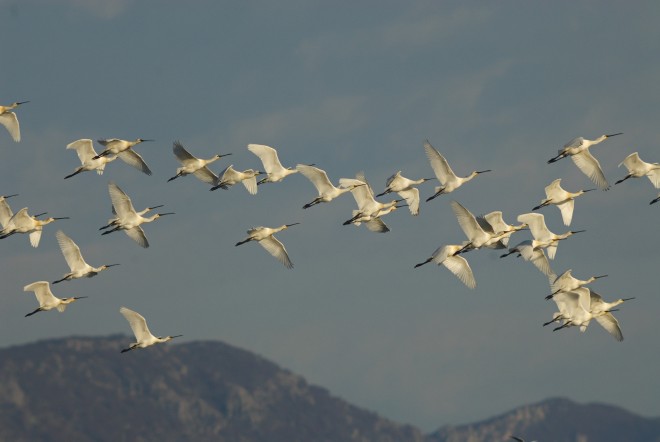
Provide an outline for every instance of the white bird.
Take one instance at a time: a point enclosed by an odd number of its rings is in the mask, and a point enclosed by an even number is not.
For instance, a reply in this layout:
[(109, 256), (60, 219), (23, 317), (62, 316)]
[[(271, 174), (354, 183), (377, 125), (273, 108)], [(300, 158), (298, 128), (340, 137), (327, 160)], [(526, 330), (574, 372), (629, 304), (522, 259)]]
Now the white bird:
[(42, 232), (43, 226), (47, 225), (57, 220), (68, 219), (70, 217), (52, 217), (42, 220), (37, 219), (36, 216), (30, 216), (27, 212), (27, 208), (23, 208), (11, 217), (6, 228), (3, 228), (0, 232), (0, 239), (3, 239), (17, 233), (28, 233), (32, 247), (38, 247)]
[[(555, 331), (570, 327), (579, 327), (581, 332), (585, 332), (591, 320), (594, 319), (609, 333), (618, 341), (623, 341), (623, 335), (617, 320), (612, 314), (610, 309), (605, 309), (609, 305), (615, 304), (602, 303), (602, 298), (598, 295), (592, 298), (590, 290), (585, 287), (581, 287), (571, 292), (567, 292), (564, 302), (564, 306), (559, 308), (561, 313), (553, 315), (553, 320), (544, 325), (560, 320), (564, 320), (564, 324), (552, 330)], [(600, 301), (602, 304), (596, 308), (592, 308), (592, 299), (596, 300), (597, 305)], [(623, 299), (616, 302), (616, 306), (625, 301)]]
[(500, 211), (494, 211), (485, 215), (476, 217), (476, 220), (485, 232), (489, 233), (493, 237), (498, 238), (497, 241), (489, 241), (486, 245), (486, 247), (496, 249), (507, 248), (510, 238), (512, 234), (527, 227), (527, 225), (523, 223), (518, 225), (511, 225), (504, 222), (502, 212)]
[(551, 290), (551, 294), (545, 297), (546, 300), (552, 299), (558, 292), (569, 292), (586, 285), (598, 279), (609, 276), (607, 275), (603, 275), (593, 276), (585, 280), (580, 280), (572, 276), (572, 269), (568, 269), (554, 280), (550, 283)]
[(273, 148), (265, 145), (253, 144), (248, 144), (247, 149), (257, 156), (258, 156), (262, 163), (267, 176), (257, 183), (260, 184), (267, 182), (278, 182), (283, 180), (287, 176), (298, 172), (298, 169), (287, 168), (283, 167), (278, 157), (277, 151)]
[(471, 180), (479, 174), (490, 172), (491, 170), (474, 171), (466, 177), (458, 177), (453, 171), (444, 157), (426, 140), (424, 144), (425, 151), (432, 168), (441, 185), (435, 188), (433, 195), (425, 201), (429, 201), (440, 195), (452, 192), (465, 183)]
[(41, 311), (48, 311), (56, 308), (60, 312), (64, 312), (68, 304), (72, 303), (80, 299), (87, 298), (87, 296), (62, 298), (55, 297), (52, 292), (47, 281), (37, 281), (25, 286), (23, 290), (26, 291), (33, 291), (39, 303), (39, 308), (38, 308), (24, 316), (27, 317), (35, 314)]
[(353, 217), (342, 224), (346, 225), (353, 224), (358, 226), (363, 222), (369, 230), (376, 232), (384, 233), (390, 230), (380, 218), (385, 215), (390, 213), (398, 208), (397, 204), (403, 200), (394, 200), (386, 203), (382, 203), (375, 200), (373, 190), (364, 176), (364, 172), (358, 172), (355, 179), (343, 178), (339, 180), (342, 187), (353, 187), (351, 192), (356, 202), (358, 209), (352, 212)]
[(525, 261), (529, 261), (541, 272), (553, 281), (557, 278), (551, 268), (547, 257), (544, 252), (543, 248), (535, 245), (533, 240), (526, 240), (519, 243), (512, 248), (510, 248), (508, 252), (499, 257), (503, 258), (514, 253), (518, 253)]
[[(117, 215), (114, 205), (112, 208), (112, 212), (115, 217), (108, 220), (108, 224), (98, 229), (100, 230), (104, 230), (112, 227), (116, 227), (120, 225), (120, 219)], [(157, 208), (163, 207), (165, 205), (158, 205), (154, 206), (148, 207), (141, 211), (137, 211), (136, 213), (141, 216), (146, 214), (148, 212)]]
[(173, 151), (175, 156), (182, 166), (176, 170), (176, 175), (167, 180), (168, 182), (184, 175), (193, 174), (202, 181), (208, 183), (212, 183), (214, 178), (217, 178), (214, 173), (206, 166), (226, 156), (231, 155), (231, 153), (225, 154), (218, 154), (207, 160), (198, 158), (188, 152), (178, 140), (173, 143)]
[(99, 267), (92, 267), (84, 261), (79, 248), (72, 239), (71, 239), (60, 230), (56, 232), (56, 236), (59, 246), (66, 261), (71, 271), (65, 274), (63, 278), (53, 282), (55, 284), (64, 281), (86, 277), (93, 277), (102, 271), (120, 264), (113, 264), (103, 265)]
[(599, 162), (589, 151), (589, 147), (599, 143), (610, 137), (620, 135), (623, 133), (614, 133), (616, 134), (602, 135), (594, 140), (589, 140), (582, 137), (577, 137), (565, 144), (563, 148), (558, 150), (558, 155), (548, 160), (548, 163), (553, 163), (565, 157), (570, 156), (576, 166), (596, 184), (601, 190), (606, 190), (610, 187), (605, 177)]
[(9, 195), (0, 196), (0, 226), (4, 229), (7, 227), (10, 220), (13, 217), (13, 213), (9, 205), (5, 200), (15, 196), (18, 196), (18, 194), (13, 194)]
[(531, 210), (535, 211), (548, 205), (556, 205), (560, 210), (564, 224), (564, 225), (569, 226), (571, 222), (574, 209), (574, 199), (583, 194), (595, 190), (593, 189), (580, 190), (577, 192), (569, 192), (560, 187), (561, 179), (555, 179), (552, 183), (545, 187), (546, 199), (542, 200), (541, 204), (536, 206)]
[(396, 193), (403, 198), (406, 202), (412, 215), (415, 216), (419, 214), (419, 202), (420, 204), (419, 190), (413, 186), (436, 178), (423, 178), (416, 180), (411, 180), (402, 176), (401, 171), (397, 171), (396, 173), (388, 178), (386, 182), (386, 188), (384, 192), (375, 196), (379, 197), (392, 192)]
[(485, 230), (483, 225), (478, 222), (476, 217), (467, 209), (459, 203), (455, 201), (451, 201), (451, 206), (454, 213), (461, 228), (469, 240), (463, 247), (461, 251), (474, 249), (478, 249), (485, 246), (487, 247), (496, 243), (509, 232), (501, 232), (497, 233), (491, 229)]
[(443, 265), (450, 271), (469, 288), (474, 289), (476, 286), (476, 282), (472, 271), (467, 260), (458, 254), (462, 251), (465, 245), (446, 245), (438, 248), (433, 252), (432, 256), (425, 261), (414, 266), (416, 268), (432, 261), (438, 265)]
[(96, 170), (98, 175), (102, 175), (104, 171), (106, 164), (111, 162), (118, 158), (116, 155), (109, 155), (93, 159), (98, 156), (93, 146), (93, 141), (90, 139), (80, 139), (70, 143), (66, 147), (66, 149), (75, 149), (82, 165), (74, 169), (74, 172), (64, 177), (66, 179), (70, 178), (82, 172)]
[(531, 233), (534, 238), (533, 243), (533, 247), (535, 248), (539, 247), (547, 249), (548, 258), (554, 259), (559, 241), (567, 238), (575, 234), (584, 232), (586, 230), (572, 231), (568, 231), (562, 234), (555, 234), (548, 229), (545, 223), (544, 217), (542, 214), (534, 213), (526, 213), (518, 216), (517, 220), (528, 225)]
[(119, 311), (127, 320), (135, 336), (137, 342), (131, 344), (128, 348), (121, 350), (121, 354), (138, 348), (145, 348), (152, 345), (169, 341), (173, 339), (184, 335), (179, 335), (160, 337), (156, 337), (151, 333), (143, 316), (134, 311), (122, 306)]
[(241, 172), (234, 169), (232, 164), (230, 165), (221, 172), (220, 176), (215, 178), (211, 183), (214, 186), (210, 188), (210, 192), (221, 188), (225, 190), (237, 183), (242, 182), (246, 189), (251, 195), (255, 195), (257, 192), (257, 187), (256, 176), (263, 174), (263, 172), (252, 170), (254, 169), (247, 169)]
[(235, 247), (251, 241), (257, 241), (269, 253), (276, 258), (289, 269), (293, 269), (293, 265), (283, 244), (276, 238), (273, 235), (290, 227), (300, 223), (294, 223), (290, 224), (286, 224), (276, 228), (263, 227), (261, 226), (252, 228), (247, 231), (248, 237), (245, 239), (235, 244)]
[(318, 192), (318, 197), (303, 206), (304, 210), (322, 202), (329, 202), (341, 195), (352, 190), (354, 187), (365, 185), (365, 183), (359, 184), (352, 184), (345, 187), (340, 184), (340, 187), (336, 187), (332, 184), (324, 170), (309, 165), (297, 164), (296, 169), (303, 175), (312, 182)]
[(10, 111), (21, 105), (30, 101), (24, 101), (22, 102), (14, 102), (13, 104), (6, 106), (0, 106), (0, 122), (8, 131), (11, 136), (15, 142), (20, 142), (21, 138), (19, 121), (18, 120), (15, 113)]
[(648, 163), (641, 160), (637, 152), (635, 152), (626, 157), (618, 166), (625, 165), (629, 173), (623, 178), (615, 182), (615, 185), (620, 183), (632, 177), (638, 178), (640, 177), (647, 176), (650, 181), (655, 188), (660, 188), (660, 163)]
[(117, 215), (116, 221), (114, 223), (115, 227), (102, 233), (104, 235), (120, 230), (122, 230), (132, 239), (138, 243), (142, 248), (149, 248), (149, 243), (143, 230), (140, 224), (152, 222), (162, 216), (173, 214), (172, 212), (164, 213), (157, 213), (148, 217), (144, 217), (136, 212), (132, 204), (130, 197), (113, 182), (109, 182), (108, 188), (113, 208)]
[(135, 168), (148, 175), (152, 175), (151, 171), (140, 155), (131, 148), (143, 142), (154, 141), (149, 139), (141, 139), (139, 138), (133, 141), (111, 138), (113, 139), (102, 139), (96, 140), (106, 148), (99, 154), (92, 158), (95, 159), (112, 154), (116, 155), (123, 161)]

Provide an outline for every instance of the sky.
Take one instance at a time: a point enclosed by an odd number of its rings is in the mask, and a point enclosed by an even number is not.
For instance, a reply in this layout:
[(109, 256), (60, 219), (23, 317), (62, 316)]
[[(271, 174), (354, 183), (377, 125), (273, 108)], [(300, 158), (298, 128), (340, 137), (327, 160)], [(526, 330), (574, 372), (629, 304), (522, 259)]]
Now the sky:
[[(514, 257), (499, 259), (500, 251), (479, 250), (467, 254), (478, 288), (470, 291), (443, 267), (412, 268), (441, 245), (465, 240), (448, 203), (455, 199), (477, 215), (500, 209), (509, 223), (541, 202), (545, 186), (558, 177), (571, 192), (594, 187), (570, 160), (546, 164), (570, 138), (624, 132), (592, 148), (611, 184), (627, 172), (616, 166), (633, 151), (649, 162), (659, 161), (660, 6), (655, 2), (498, 2), (430, 1), (392, 2), (253, 1), (243, 2), (144, 0), (0, 0), (0, 23), (3, 33), (0, 104), (29, 100), (17, 110), (23, 138), (18, 144), (0, 127), (0, 194), (20, 194), (9, 201), (13, 209), (72, 218), (46, 226), (39, 247), (33, 250), (26, 236), (15, 235), (0, 242), (0, 343), (2, 347), (73, 335), (130, 334), (118, 308), (123, 305), (143, 314), (156, 335), (183, 334), (181, 341), (219, 340), (256, 352), (344, 399), (396, 421), (431, 431), (442, 425), (472, 422), (552, 396), (615, 404), (646, 416), (660, 416), (657, 274), (659, 260), (656, 234), (660, 205), (647, 204), (658, 195), (647, 179), (629, 180), (606, 191), (590, 192), (577, 200), (571, 229), (587, 231), (561, 243), (552, 266), (556, 274), (570, 268), (578, 278), (609, 274), (591, 286), (607, 300), (636, 296), (616, 313), (626, 339), (620, 344), (594, 322), (584, 334), (574, 329), (555, 332), (541, 326), (557, 309), (543, 297), (549, 293), (547, 278), (528, 263)], [(189, 176), (167, 183), (178, 165), (171, 149), (177, 139), (196, 157), (233, 153), (210, 166), (217, 173), (231, 163), (238, 169), (261, 168), (257, 157), (245, 149), (249, 142), (274, 146), (284, 166), (315, 162), (335, 182), (363, 170), (378, 194), (391, 174), (399, 170), (408, 178), (433, 177), (422, 144), (426, 138), (446, 157), (458, 175), (492, 168), (453, 193), (422, 204), (417, 218), (401, 208), (384, 219), (392, 231), (382, 234), (343, 224), (356, 205), (350, 195), (304, 210), (300, 207), (317, 196), (312, 184), (299, 174), (262, 186), (254, 197), (241, 186), (209, 193), (209, 186)], [(24, 318), (35, 306), (35, 298), (21, 289), (33, 281), (60, 279), (68, 270), (54, 236), (59, 228), (77, 242), (90, 265), (121, 263), (96, 277), (54, 285), (55, 296), (90, 296), (61, 314), (50, 312)], [(64, 180), (80, 163), (67, 144), (80, 138), (155, 139), (136, 148), (154, 172), (150, 177), (117, 160), (100, 176), (89, 172)], [(111, 216), (107, 185), (112, 179), (130, 196), (137, 209), (165, 203), (163, 210), (177, 212), (144, 227), (152, 247), (144, 250), (121, 232), (102, 236), (98, 230)], [(296, 268), (289, 271), (255, 243), (234, 247), (252, 225), (276, 226), (300, 222), (280, 235)], [(565, 232), (558, 209), (542, 209), (550, 231)], [(419, 185), (423, 199), (433, 194), (433, 181)], [(511, 242), (529, 239), (529, 233), (519, 232)]]

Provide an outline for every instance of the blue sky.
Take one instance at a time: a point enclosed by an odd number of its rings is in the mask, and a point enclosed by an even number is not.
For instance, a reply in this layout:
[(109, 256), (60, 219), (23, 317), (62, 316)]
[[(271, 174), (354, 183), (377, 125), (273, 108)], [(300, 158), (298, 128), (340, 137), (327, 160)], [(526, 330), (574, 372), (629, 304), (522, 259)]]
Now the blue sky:
[[(542, 298), (548, 293), (547, 279), (529, 264), (489, 250), (467, 255), (479, 286), (471, 292), (442, 267), (412, 269), (438, 246), (464, 240), (448, 201), (455, 199), (476, 214), (501, 210), (509, 223), (542, 201), (544, 187), (558, 177), (568, 191), (593, 187), (569, 160), (546, 164), (562, 145), (575, 136), (596, 137), (604, 133), (625, 132), (593, 148), (611, 184), (626, 173), (616, 165), (636, 150), (645, 161), (659, 161), (657, 123), (660, 119), (659, 5), (650, 1), (630, 5), (617, 2), (362, 2), (342, 4), (310, 1), (263, 2), (83, 1), (0, 0), (3, 35), (0, 104), (31, 100), (18, 110), (23, 139), (18, 145), (0, 129), (0, 194), (21, 194), (9, 201), (15, 211), (21, 208), (72, 218), (46, 227), (39, 249), (31, 249), (27, 238), (14, 236), (0, 242), (0, 277), (6, 290), (0, 300), (0, 345), (6, 346), (59, 336), (130, 333), (118, 310), (121, 304), (145, 314), (155, 334), (184, 334), (186, 340), (222, 340), (260, 354), (351, 401), (397, 421), (416, 424), (425, 430), (484, 418), (521, 404), (559, 395), (582, 401), (606, 401), (652, 417), (659, 415), (657, 370), (660, 363), (657, 324), (660, 302), (656, 288), (658, 207), (647, 205), (657, 194), (647, 180), (629, 180), (607, 192), (592, 192), (578, 199), (571, 228), (588, 231), (562, 243), (552, 267), (558, 273), (572, 267), (575, 277), (610, 274), (592, 287), (607, 299), (637, 296), (617, 313), (626, 340), (619, 344), (594, 323), (584, 335), (572, 330), (555, 333), (541, 326), (556, 309)], [(421, 144), (427, 137), (459, 174), (493, 169), (456, 192), (423, 205), (417, 218), (400, 209), (385, 220), (393, 231), (380, 235), (342, 224), (355, 205), (350, 195), (305, 211), (300, 206), (317, 196), (314, 187), (300, 174), (262, 187), (254, 197), (240, 187), (214, 192), (190, 176), (166, 184), (178, 165), (170, 149), (176, 139), (201, 158), (231, 151), (234, 155), (211, 166), (217, 172), (230, 162), (240, 169), (260, 167), (257, 158), (245, 148), (249, 142), (277, 147), (283, 164), (316, 163), (335, 181), (363, 170), (377, 192), (397, 169), (413, 179), (432, 175)], [(67, 270), (53, 234), (59, 227), (76, 241), (90, 264), (122, 263), (95, 278), (60, 284), (52, 289), (57, 296), (91, 296), (60, 315), (52, 312), (25, 319), (35, 300), (21, 288), (32, 281), (59, 279)], [(90, 173), (63, 180), (80, 163), (64, 146), (77, 138), (155, 138), (137, 148), (154, 172), (150, 178), (117, 161), (100, 177)], [(101, 237), (97, 229), (111, 216), (107, 181), (114, 180), (140, 208), (161, 203), (176, 214), (144, 227), (152, 246), (144, 251), (122, 233)], [(251, 225), (273, 226), (301, 222), (280, 235), (296, 268), (289, 272), (256, 244), (234, 247)], [(550, 230), (565, 232), (558, 209), (543, 209)], [(424, 197), (432, 194), (433, 184), (419, 186)]]

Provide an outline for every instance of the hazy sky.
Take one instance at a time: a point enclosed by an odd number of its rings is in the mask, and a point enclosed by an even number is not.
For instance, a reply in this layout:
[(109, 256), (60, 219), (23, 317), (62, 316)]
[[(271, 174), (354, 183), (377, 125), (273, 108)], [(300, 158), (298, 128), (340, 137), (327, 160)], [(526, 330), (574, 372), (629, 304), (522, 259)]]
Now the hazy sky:
[[(541, 326), (555, 311), (545, 276), (519, 258), (498, 259), (500, 252), (478, 251), (467, 254), (479, 286), (471, 292), (443, 267), (412, 268), (441, 245), (464, 241), (448, 201), (455, 199), (476, 214), (502, 210), (509, 223), (541, 201), (544, 187), (558, 177), (568, 191), (594, 187), (568, 159), (551, 165), (545, 163), (571, 137), (625, 132), (593, 148), (611, 184), (626, 174), (617, 164), (636, 150), (645, 161), (659, 161), (660, 4), (653, 2), (434, 2), (347, 2), (291, 1), (269, 2), (164, 1), (0, 0), (0, 25), (3, 31), (0, 104), (30, 100), (18, 110), (24, 140), (18, 144), (0, 127), (0, 194), (21, 194), (10, 200), (12, 208), (72, 218), (46, 227), (39, 248), (33, 249), (24, 235), (0, 241), (0, 346), (62, 336), (131, 333), (118, 309), (122, 304), (145, 315), (155, 335), (184, 334), (184, 340), (221, 340), (265, 356), (343, 398), (394, 420), (427, 429), (485, 418), (519, 405), (558, 395), (581, 401), (605, 401), (648, 416), (660, 416), (658, 323), (660, 296), (657, 290), (659, 205), (648, 204), (657, 194), (647, 179), (629, 180), (607, 192), (592, 192), (578, 199), (571, 228), (588, 231), (561, 243), (553, 268), (557, 274), (571, 267), (576, 277), (610, 274), (592, 286), (608, 300), (637, 296), (617, 313), (626, 341), (618, 343), (594, 322), (584, 335), (573, 329), (555, 333)], [(383, 235), (343, 224), (355, 206), (350, 196), (303, 211), (300, 206), (317, 196), (314, 187), (298, 173), (251, 196), (240, 186), (214, 192), (191, 176), (167, 183), (177, 167), (171, 143), (178, 139), (198, 157), (234, 153), (211, 167), (261, 168), (257, 158), (246, 149), (248, 142), (276, 146), (284, 166), (316, 162), (334, 182), (362, 170), (379, 193), (387, 177), (398, 170), (410, 178), (433, 176), (421, 143), (427, 138), (447, 157), (457, 174), (493, 169), (454, 193), (422, 204), (418, 218), (401, 209), (384, 219), (392, 231)], [(90, 264), (122, 263), (94, 278), (55, 285), (55, 296), (90, 296), (62, 314), (51, 312), (23, 318), (35, 308), (35, 298), (21, 287), (36, 280), (58, 280), (68, 269), (53, 234), (60, 228), (78, 243)], [(65, 146), (78, 138), (155, 138), (137, 148), (154, 172), (150, 178), (118, 160), (101, 177), (89, 172), (63, 180), (80, 162)], [(130, 195), (137, 209), (161, 203), (176, 214), (144, 227), (152, 246), (144, 250), (122, 233), (102, 237), (98, 229), (111, 216), (107, 182), (113, 180)], [(275, 226), (295, 222), (302, 223), (279, 235), (296, 267), (290, 272), (256, 244), (233, 247), (251, 225)], [(558, 209), (543, 209), (550, 230), (565, 232)], [(423, 198), (433, 193), (433, 183), (420, 185)], [(514, 243), (530, 237), (524, 232), (513, 237)]]

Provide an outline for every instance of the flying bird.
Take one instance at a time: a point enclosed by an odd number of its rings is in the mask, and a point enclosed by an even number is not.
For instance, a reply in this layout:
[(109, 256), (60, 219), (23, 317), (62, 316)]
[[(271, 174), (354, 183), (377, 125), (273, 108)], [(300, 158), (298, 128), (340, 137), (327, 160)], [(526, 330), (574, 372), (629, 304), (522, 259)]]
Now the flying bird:
[(157, 213), (148, 217), (144, 217), (136, 212), (132, 204), (130, 197), (113, 182), (110, 182), (108, 186), (109, 192), (113, 207), (118, 217), (114, 221), (114, 228), (105, 231), (101, 235), (105, 235), (122, 229), (128, 236), (144, 248), (149, 248), (149, 243), (143, 230), (141, 224), (146, 223), (150, 223), (163, 216), (173, 214), (173, 212), (163, 213)]
[(167, 180), (168, 182), (185, 175), (192, 174), (202, 181), (211, 184), (216, 177), (215, 174), (208, 169), (207, 165), (212, 163), (226, 156), (231, 155), (231, 153), (225, 154), (218, 154), (207, 160), (198, 158), (189, 153), (179, 141), (175, 141), (173, 144), (173, 152), (182, 167), (176, 169), (176, 175)]
[(276, 228), (263, 227), (261, 226), (252, 228), (247, 231), (248, 237), (243, 240), (236, 243), (235, 246), (241, 245), (251, 241), (256, 241), (269, 253), (280, 261), (287, 268), (292, 269), (293, 265), (283, 244), (278, 239), (274, 237), (274, 234), (300, 223), (293, 223), (291, 224), (286, 224)]
[(531, 233), (534, 238), (533, 243), (534, 248), (540, 247), (546, 249), (548, 254), (548, 258), (554, 259), (557, 251), (558, 242), (567, 238), (575, 234), (584, 232), (586, 230), (572, 231), (568, 231), (562, 234), (555, 234), (548, 229), (545, 223), (544, 217), (542, 214), (534, 213), (526, 213), (518, 216), (517, 220), (528, 225)]
[(502, 212), (500, 211), (494, 211), (485, 215), (477, 216), (476, 221), (486, 233), (490, 234), (495, 239), (486, 243), (485, 247), (497, 249), (507, 248), (511, 235), (516, 232), (527, 228), (527, 224), (523, 223), (518, 225), (511, 225), (504, 222)]
[(558, 292), (569, 292), (586, 285), (598, 279), (609, 276), (607, 275), (603, 275), (593, 276), (585, 280), (580, 280), (572, 276), (572, 270), (568, 269), (554, 280), (550, 285), (552, 293), (544, 298), (547, 300), (552, 299)]
[(29, 239), (32, 247), (38, 247), (42, 232), (43, 226), (47, 225), (57, 220), (68, 219), (70, 217), (52, 217), (42, 220), (37, 219), (36, 216), (30, 216), (27, 212), (27, 208), (23, 208), (12, 216), (7, 223), (7, 227), (3, 228), (0, 232), (0, 239), (3, 239), (17, 233), (25, 233), (29, 234)]
[(414, 266), (416, 268), (424, 265), (430, 262), (434, 262), (438, 265), (443, 265), (459, 279), (464, 284), (469, 288), (474, 289), (476, 286), (476, 282), (471, 268), (467, 260), (458, 254), (464, 249), (464, 244), (460, 245), (447, 245), (439, 247), (433, 252), (432, 256), (425, 261)]
[(627, 169), (629, 173), (623, 178), (615, 182), (615, 185), (620, 183), (632, 177), (637, 178), (647, 176), (650, 181), (655, 188), (660, 188), (660, 163), (648, 163), (641, 160), (637, 152), (635, 152), (626, 157), (623, 162), (619, 163), (619, 168), (623, 164)]
[(318, 192), (318, 197), (303, 206), (303, 210), (323, 202), (329, 202), (341, 195), (352, 190), (356, 187), (366, 185), (365, 183), (355, 184), (355, 183), (344, 187), (343, 185), (336, 187), (332, 184), (324, 170), (309, 165), (297, 164), (296, 169), (312, 183)]
[(18, 196), (18, 194), (14, 194), (10, 195), (6, 195), (0, 196), (0, 227), (3, 227), (0, 231), (8, 227), (9, 220), (13, 217), (14, 214), (6, 200), (13, 197)]
[(66, 149), (75, 149), (79, 158), (81, 165), (74, 170), (74, 172), (66, 176), (65, 175), (65, 180), (85, 171), (90, 171), (95, 170), (98, 175), (102, 175), (104, 171), (106, 164), (111, 162), (117, 159), (117, 155), (110, 155), (99, 157), (94, 149), (92, 139), (80, 139), (66, 145)]
[(569, 226), (572, 220), (574, 208), (574, 199), (583, 194), (594, 190), (596, 189), (591, 189), (581, 190), (577, 192), (569, 192), (560, 187), (561, 179), (555, 179), (552, 183), (545, 187), (546, 199), (532, 209), (534, 211), (538, 210), (543, 207), (550, 205), (556, 205), (560, 210), (564, 224), (564, 225)]
[(156, 337), (151, 333), (143, 316), (134, 311), (122, 306), (119, 311), (127, 320), (135, 336), (137, 342), (131, 344), (128, 348), (121, 350), (121, 354), (138, 348), (145, 348), (158, 343), (162, 343), (170, 341), (172, 339), (183, 336), (184, 335), (179, 335), (160, 337)]
[(401, 171), (397, 171), (396, 173), (388, 178), (386, 182), (386, 187), (385, 191), (375, 196), (379, 197), (394, 192), (406, 201), (410, 211), (413, 216), (419, 215), (419, 204), (420, 203), (419, 190), (414, 186), (436, 178), (422, 178), (417, 180), (413, 180), (406, 178), (401, 175)]
[(64, 312), (68, 305), (80, 299), (87, 298), (87, 296), (62, 298), (54, 296), (47, 281), (37, 281), (25, 286), (23, 290), (26, 291), (33, 291), (39, 303), (39, 307), (33, 311), (25, 315), (27, 317), (35, 314), (41, 311), (46, 311), (56, 309), (60, 312)]
[(106, 148), (99, 154), (92, 158), (95, 159), (112, 154), (116, 155), (123, 161), (135, 168), (148, 175), (152, 175), (151, 171), (140, 155), (132, 149), (135, 145), (145, 142), (154, 141), (149, 139), (141, 139), (139, 138), (133, 141), (111, 138), (113, 139), (102, 139), (96, 140)]
[(382, 203), (375, 200), (373, 190), (367, 181), (363, 172), (358, 172), (355, 179), (343, 178), (339, 180), (342, 187), (352, 187), (351, 192), (359, 209), (352, 211), (352, 217), (343, 223), (345, 225), (353, 224), (358, 226), (364, 223), (369, 230), (382, 233), (389, 232), (389, 229), (381, 219), (381, 217), (392, 212), (398, 208), (397, 204), (403, 201), (397, 199), (386, 203)]
[(24, 101), (22, 102), (14, 102), (13, 104), (5, 106), (0, 106), (0, 122), (7, 130), (15, 142), (20, 142), (21, 138), (19, 121), (18, 120), (15, 113), (10, 111), (21, 105), (30, 102), (28, 101)]
[(100, 272), (120, 264), (113, 264), (103, 265), (99, 267), (92, 267), (84, 261), (79, 248), (73, 240), (60, 230), (56, 232), (57, 240), (63, 255), (71, 271), (62, 278), (52, 283), (55, 284), (64, 281), (86, 277), (91, 277), (95, 276)]
[(582, 137), (577, 137), (565, 144), (563, 148), (558, 150), (558, 155), (548, 160), (548, 163), (553, 163), (565, 157), (570, 156), (574, 163), (583, 173), (589, 177), (592, 182), (602, 190), (606, 190), (610, 187), (605, 177), (599, 162), (590, 152), (589, 148), (594, 145), (600, 143), (608, 138), (623, 134), (621, 133), (614, 133), (616, 134), (602, 135), (594, 140), (589, 140)]
[(466, 177), (458, 177), (453, 171), (444, 157), (426, 140), (424, 146), (427, 157), (435, 174), (441, 185), (435, 188), (434, 193), (431, 197), (427, 198), (427, 202), (443, 194), (452, 192), (465, 183), (471, 180), (478, 175), (484, 173), (492, 171), (490, 170), (474, 171)]
[(257, 156), (258, 156), (262, 163), (266, 174), (266, 177), (260, 180), (257, 184), (262, 184), (266, 182), (278, 182), (283, 180), (287, 176), (298, 172), (298, 169), (287, 168), (283, 167), (278, 157), (277, 151), (273, 148), (269, 146), (256, 144), (248, 144), (247, 149)]
[(547, 257), (542, 247), (538, 246), (533, 240), (525, 240), (510, 248), (508, 252), (500, 256), (501, 259), (512, 254), (516, 253), (526, 261), (531, 262), (539, 271), (545, 275), (552, 281), (556, 280), (556, 275), (552, 270)]
[(252, 170), (254, 169), (247, 169), (243, 171), (238, 171), (233, 168), (233, 165), (230, 165), (221, 172), (220, 176), (215, 178), (210, 184), (214, 185), (208, 190), (214, 191), (221, 187), (224, 191), (225, 190), (237, 183), (242, 182), (244, 186), (251, 195), (255, 195), (257, 192), (257, 187), (256, 176), (263, 174), (263, 172)]

